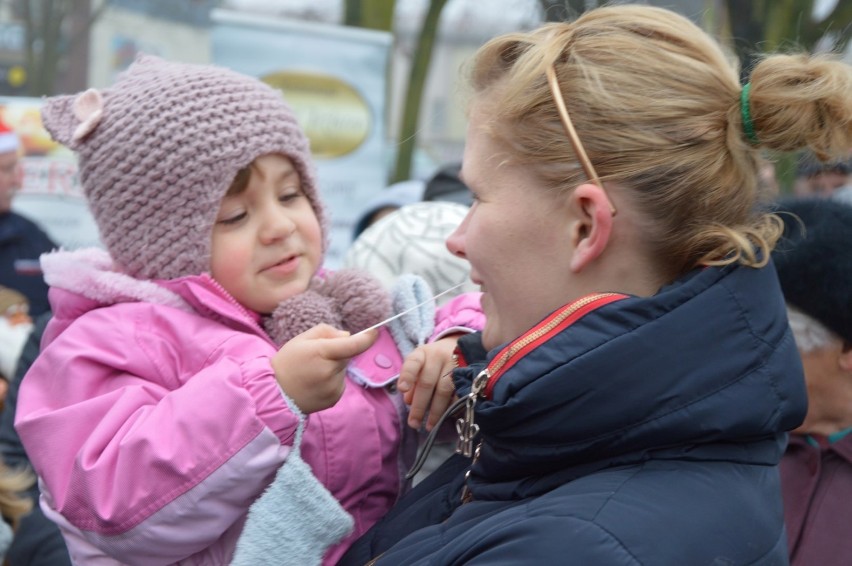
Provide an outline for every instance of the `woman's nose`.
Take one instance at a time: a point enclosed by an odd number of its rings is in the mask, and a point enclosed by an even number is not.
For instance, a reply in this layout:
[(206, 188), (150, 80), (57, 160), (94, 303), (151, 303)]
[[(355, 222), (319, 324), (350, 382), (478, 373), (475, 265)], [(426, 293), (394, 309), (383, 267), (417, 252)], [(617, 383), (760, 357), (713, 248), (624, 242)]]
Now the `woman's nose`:
[(446, 241), (446, 248), (455, 256), (466, 259), (466, 255), (464, 249), (464, 230), (466, 222), (466, 218), (448, 237)]

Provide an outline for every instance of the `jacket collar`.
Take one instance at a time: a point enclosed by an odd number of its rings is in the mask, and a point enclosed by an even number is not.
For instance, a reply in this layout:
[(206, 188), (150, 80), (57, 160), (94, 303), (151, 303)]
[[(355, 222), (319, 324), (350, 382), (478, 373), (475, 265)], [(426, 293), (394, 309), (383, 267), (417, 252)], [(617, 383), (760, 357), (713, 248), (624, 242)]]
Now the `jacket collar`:
[(472, 473), (473, 484), (508, 483), (513, 494), (521, 487), (551, 485), (546, 477), (581, 475), (595, 469), (645, 460), (651, 457), (734, 460), (775, 464), (783, 451), (784, 431), (799, 425), (804, 414), (806, 401), (801, 364), (787, 324), (784, 304), (772, 266), (760, 269), (736, 267), (698, 269), (649, 298), (622, 298), (587, 311), (530, 348), (517, 348), (531, 333), (490, 352), (485, 360), (456, 371), (458, 395), (470, 393), (472, 380), (484, 369), (494, 366), (514, 344), (518, 356), (490, 387), (488, 396), (478, 398), (475, 411), (483, 442), (482, 454)]
[(259, 323), (260, 316), (239, 305), (209, 274), (187, 276), (172, 280), (139, 280), (117, 270), (107, 251), (97, 248), (88, 248), (71, 251), (59, 251), (42, 255), (41, 262), (46, 282), (51, 288), (51, 296), (63, 295), (63, 301), (51, 300), (56, 318), (73, 319), (92, 309), (123, 303), (144, 302), (162, 305), (187, 312), (194, 312), (220, 321), (237, 329), (246, 330), (266, 336)]

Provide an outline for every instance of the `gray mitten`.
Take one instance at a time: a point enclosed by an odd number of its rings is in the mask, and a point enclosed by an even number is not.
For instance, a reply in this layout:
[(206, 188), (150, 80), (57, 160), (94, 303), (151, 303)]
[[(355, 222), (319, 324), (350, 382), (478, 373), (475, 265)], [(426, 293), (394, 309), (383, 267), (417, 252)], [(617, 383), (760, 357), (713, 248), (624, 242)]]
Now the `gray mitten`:
[(425, 343), (434, 331), (434, 323), (436, 308), (433, 292), (426, 280), (419, 276), (412, 274), (405, 274), (398, 278), (391, 289), (393, 313), (406, 313), (389, 323), (388, 329), (403, 357), (407, 355), (418, 346)]
[(308, 464), (301, 458), (300, 447), (305, 424), (305, 417), (290, 399), (285, 400), (300, 420), (292, 450), (271, 483), (260, 497), (251, 505), (230, 566), (254, 566), (260, 564), (282, 565), (286, 564), (311, 565), (319, 566), (326, 551), (353, 531), (354, 520), (329, 491), (317, 480)]

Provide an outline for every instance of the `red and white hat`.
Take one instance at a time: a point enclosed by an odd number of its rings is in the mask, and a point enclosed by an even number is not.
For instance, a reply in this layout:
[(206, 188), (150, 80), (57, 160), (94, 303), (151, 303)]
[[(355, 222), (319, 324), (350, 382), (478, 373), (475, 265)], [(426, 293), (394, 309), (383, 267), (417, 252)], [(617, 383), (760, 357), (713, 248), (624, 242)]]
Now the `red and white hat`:
[(0, 119), (0, 153), (4, 153), (18, 150), (20, 146), (20, 140), (17, 134), (4, 122)]

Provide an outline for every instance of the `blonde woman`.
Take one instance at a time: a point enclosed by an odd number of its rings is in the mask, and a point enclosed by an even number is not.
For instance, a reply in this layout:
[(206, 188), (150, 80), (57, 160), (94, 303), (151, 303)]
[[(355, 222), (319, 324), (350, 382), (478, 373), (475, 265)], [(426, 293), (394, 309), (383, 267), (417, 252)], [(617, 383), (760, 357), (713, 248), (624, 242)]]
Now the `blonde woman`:
[[(852, 76), (849, 66), (826, 58), (779, 54), (761, 59), (742, 86), (739, 71), (712, 38), (684, 17), (653, 7), (620, 5), (589, 11), (577, 20), (496, 38), (480, 49), (473, 63), (469, 126), (461, 176), (475, 196), (471, 210), (448, 240), (448, 249), (471, 263), (471, 279), (483, 289), (484, 331), (459, 340), (459, 366), (452, 377), (464, 407), (457, 419), (460, 453), (422, 483), (344, 557), (342, 564), (524, 564), (599, 565), (786, 564), (787, 556), (778, 467), (788, 431), (801, 423), (807, 406), (802, 370), (769, 254), (781, 231), (778, 217), (761, 211), (758, 176), (762, 150), (810, 149), (826, 159), (852, 148)], [(401, 382), (416, 368), (407, 362)]]

